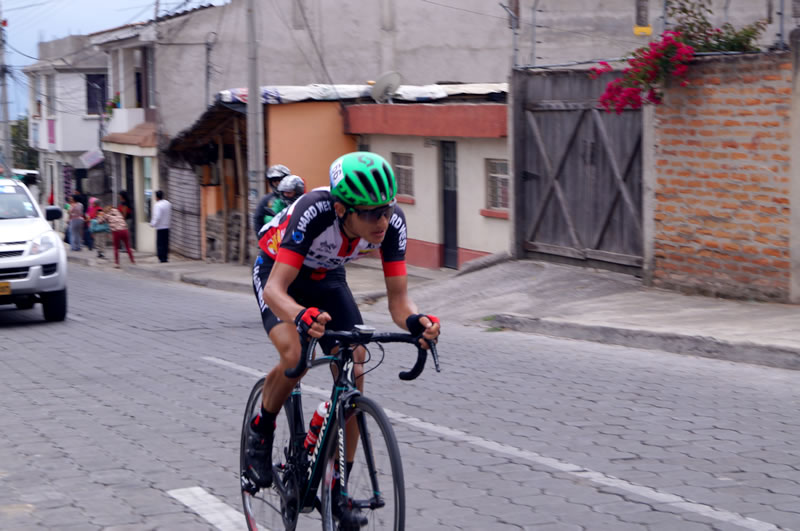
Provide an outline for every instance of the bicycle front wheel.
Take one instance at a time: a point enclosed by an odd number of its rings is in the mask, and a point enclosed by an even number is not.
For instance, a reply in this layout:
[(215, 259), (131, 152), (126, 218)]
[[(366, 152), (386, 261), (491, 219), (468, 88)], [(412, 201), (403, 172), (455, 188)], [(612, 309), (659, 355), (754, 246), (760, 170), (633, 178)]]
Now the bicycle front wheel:
[[(361, 396), (353, 399), (353, 407), (348, 409), (346, 423), (355, 423), (359, 430), (359, 441), (352, 469), (349, 474), (346, 486), (348, 507), (356, 508), (368, 519), (366, 529), (402, 531), (405, 525), (405, 500), (404, 481), (400, 451), (390, 421), (380, 406), (368, 398)], [(334, 503), (342, 497), (333, 491), (335, 470), (338, 470), (338, 442), (331, 447), (335, 450), (325, 457), (324, 469), (325, 473), (321, 487), (321, 506), (322, 526), (324, 531), (337, 531), (343, 528), (336, 522)]]
[(278, 414), (272, 451), (272, 459), (274, 474), (272, 488), (256, 489), (246, 474), (245, 463), (246, 429), (253, 416), (260, 412), (264, 380), (263, 378), (255, 384), (250, 394), (244, 414), (240, 447), (240, 478), (243, 507), (249, 531), (292, 529), (297, 520), (299, 499), (285, 499), (281, 497), (275, 487), (276, 482), (286, 483), (283, 472), (286, 461), (286, 451), (290, 442), (290, 429), (284, 407)]

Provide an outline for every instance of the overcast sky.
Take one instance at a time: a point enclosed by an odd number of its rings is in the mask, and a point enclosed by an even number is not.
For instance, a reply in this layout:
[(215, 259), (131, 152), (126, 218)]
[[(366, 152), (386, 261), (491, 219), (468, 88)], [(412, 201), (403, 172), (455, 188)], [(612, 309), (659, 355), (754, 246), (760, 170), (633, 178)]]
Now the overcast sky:
[[(7, 33), (6, 64), (10, 65), (15, 75), (9, 82), (10, 117), (14, 118), (27, 112), (28, 97), (27, 80), (20, 70), (24, 66), (34, 62), (37, 55), (37, 43), (72, 35), (87, 34), (134, 22), (146, 21), (153, 17), (155, 10), (155, 2), (146, 0), (0, 0), (2, 15), (8, 22), (6, 29)], [(230, 0), (161, 0), (159, 13), (164, 14), (177, 8), (186, 9), (209, 4), (222, 5)]]

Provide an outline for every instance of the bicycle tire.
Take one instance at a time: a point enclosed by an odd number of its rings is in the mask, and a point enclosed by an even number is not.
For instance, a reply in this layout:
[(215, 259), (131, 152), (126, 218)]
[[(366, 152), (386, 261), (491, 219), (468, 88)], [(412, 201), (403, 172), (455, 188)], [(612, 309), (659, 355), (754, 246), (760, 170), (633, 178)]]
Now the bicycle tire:
[[(369, 443), (380, 490), (379, 494), (385, 503), (384, 507), (373, 509), (364, 508), (363, 513), (367, 516), (368, 524), (363, 529), (374, 529), (403, 531), (405, 524), (405, 499), (404, 480), (401, 457), (396, 437), (388, 417), (379, 405), (367, 397), (361, 396), (353, 399), (353, 408), (349, 408), (345, 424), (349, 419), (359, 422), (359, 426), (367, 425), (366, 434), (360, 429), (359, 445), (356, 451), (353, 467), (348, 478), (347, 491), (350, 498), (362, 505), (374, 496), (365, 449)], [(324, 462), (324, 474), (321, 485), (321, 515), (323, 531), (337, 531), (341, 529), (332, 514), (332, 488), (334, 467), (338, 457), (338, 444), (332, 444)], [(336, 432), (342, 419), (337, 419)]]
[[(240, 480), (243, 509), (249, 531), (293, 529), (286, 525), (283, 512), (282, 501), (274, 486), (275, 482), (284, 481), (283, 474), (274, 470), (273, 487), (252, 492), (245, 488), (246, 481), (245, 472), (245, 452), (247, 424), (255, 413), (260, 412), (264, 379), (263, 377), (254, 386), (250, 393), (244, 415), (240, 443)], [(285, 409), (281, 408), (276, 419), (276, 427), (272, 453), (273, 465), (286, 462), (284, 449), (288, 448), (290, 429)]]

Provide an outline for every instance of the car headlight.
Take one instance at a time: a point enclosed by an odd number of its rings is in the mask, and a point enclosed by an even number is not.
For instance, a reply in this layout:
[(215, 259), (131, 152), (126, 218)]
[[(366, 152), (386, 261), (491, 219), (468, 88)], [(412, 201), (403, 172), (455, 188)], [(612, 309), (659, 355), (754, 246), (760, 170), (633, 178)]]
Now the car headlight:
[(58, 237), (52, 232), (46, 232), (33, 239), (31, 248), (30, 255), (38, 255), (53, 249), (58, 243)]

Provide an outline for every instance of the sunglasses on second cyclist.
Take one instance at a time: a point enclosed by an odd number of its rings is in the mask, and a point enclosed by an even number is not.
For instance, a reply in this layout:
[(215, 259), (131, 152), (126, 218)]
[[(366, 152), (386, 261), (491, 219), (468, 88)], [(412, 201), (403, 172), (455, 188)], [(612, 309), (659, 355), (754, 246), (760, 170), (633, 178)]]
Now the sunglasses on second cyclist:
[(392, 202), (386, 205), (371, 209), (358, 209), (351, 207), (348, 208), (348, 212), (355, 213), (361, 220), (373, 223), (377, 222), (384, 216), (390, 220), (396, 205), (396, 200), (392, 200)]

